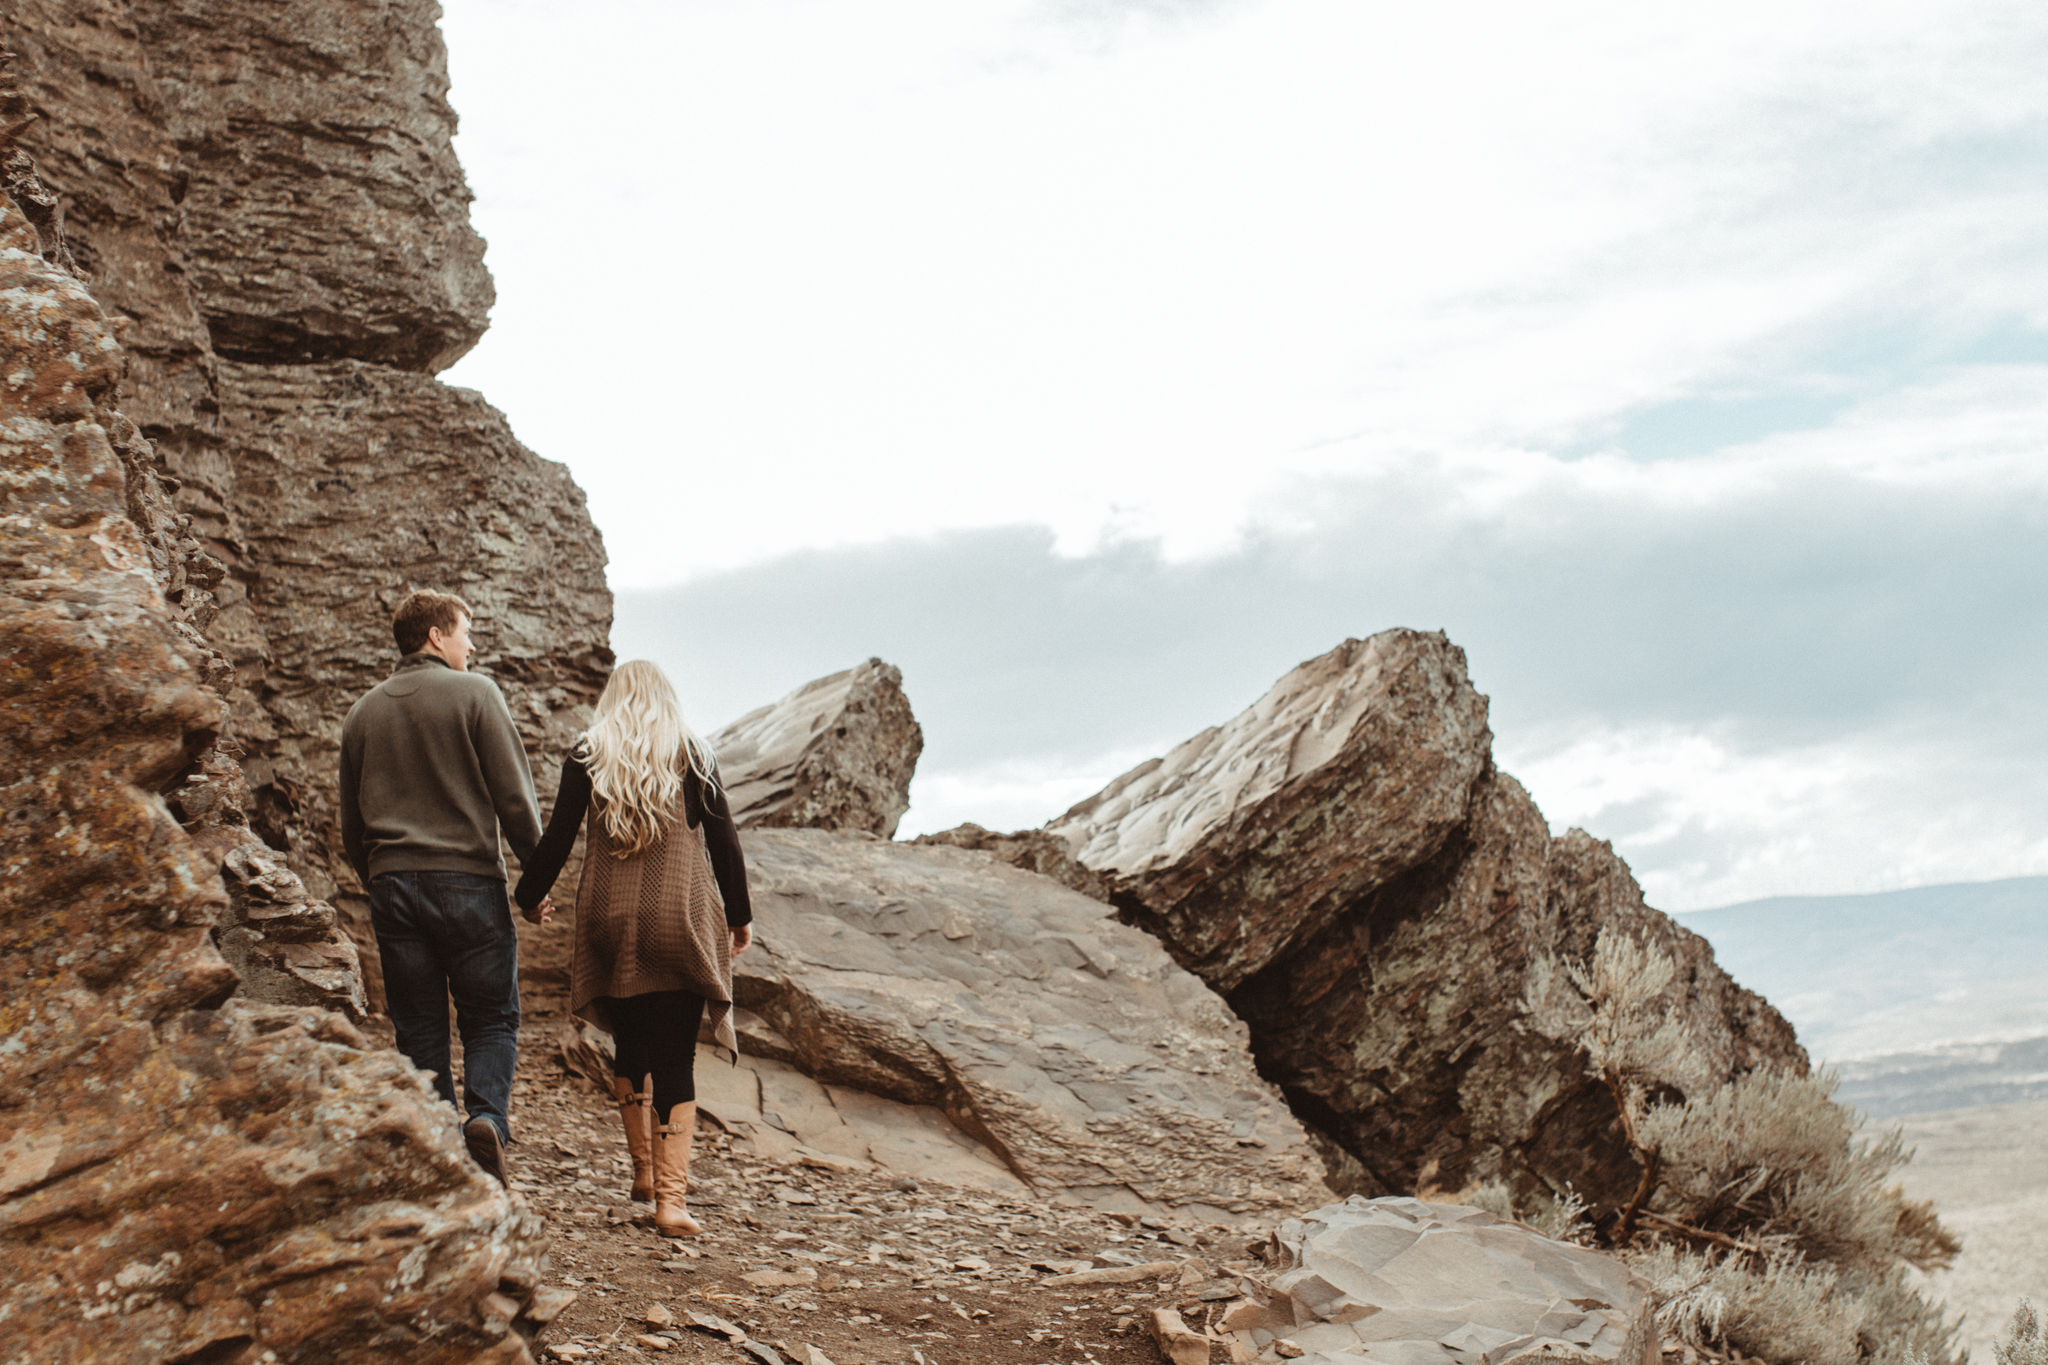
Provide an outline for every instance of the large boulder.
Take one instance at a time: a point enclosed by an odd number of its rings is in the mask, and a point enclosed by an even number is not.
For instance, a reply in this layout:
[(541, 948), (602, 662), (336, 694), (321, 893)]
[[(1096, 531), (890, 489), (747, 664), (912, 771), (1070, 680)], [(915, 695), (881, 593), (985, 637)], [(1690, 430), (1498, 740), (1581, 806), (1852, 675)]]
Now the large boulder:
[(1136, 1211), (1177, 1209), (1218, 1220), (1299, 1208), (1323, 1195), (1322, 1168), (1282, 1098), (1252, 1069), (1244, 1028), (1202, 982), (1175, 965), (1151, 937), (1117, 922), (1109, 906), (974, 851), (893, 843), (836, 831), (752, 829), (743, 835), (753, 884), (758, 946), (734, 963), (744, 1052), (793, 1065), (819, 1082), (938, 1110), (1000, 1159), (1017, 1178), (1054, 1198)]
[(900, 670), (876, 658), (858, 666), (804, 685), (777, 702), (749, 713), (710, 736), (735, 820), (744, 827), (860, 830), (890, 839), (909, 804), (908, 790), (924, 740), (903, 690)]
[[(142, 433), (114, 407), (123, 358), (109, 319), (16, 205), (43, 193), (12, 147), (12, 100), (0, 96), (0, 161), (10, 172), (0, 211), (0, 363), (8, 478), (0, 481), (0, 622), (9, 660), (0, 689), (0, 955), (8, 975), (0, 1038), (0, 1310), (12, 1358), (27, 1362), (214, 1362), (531, 1361), (514, 1319), (538, 1285), (541, 1225), (465, 1156), (447, 1109), (403, 1058), (369, 1049), (347, 1018), (328, 1010), (227, 999), (239, 984), (214, 935), (231, 905), (218, 860), (248, 847), (207, 789), (230, 763), (216, 747), (230, 672), (198, 631), (218, 569), (181, 530)], [(303, 947), (325, 930), (287, 875), (241, 862), (264, 892), (243, 891), (244, 924), (265, 918), (256, 905), (289, 906)], [(198, 837), (173, 816), (190, 801)]]
[(1100, 878), (1124, 918), (1156, 935), (1174, 957), (1221, 992), (1248, 1027), (1260, 1069), (1329, 1146), (1342, 1186), (1372, 1194), (1461, 1189), (1475, 1181), (1503, 1178), (1524, 1194), (1574, 1188), (1604, 1214), (1624, 1203), (1639, 1175), (1607, 1088), (1587, 1077), (1582, 1053), (1523, 1027), (1529, 965), (1545, 953), (1583, 960), (1606, 929), (1652, 944), (1678, 964), (1666, 1005), (1693, 1032), (1700, 1075), (1717, 1084), (1765, 1063), (1803, 1070), (1807, 1062), (1784, 1018), (1718, 968), (1706, 943), (1648, 906), (1612, 847), (1576, 830), (1556, 839), (1524, 789), (1492, 766), (1485, 700), (1468, 683), (1463, 654), (1441, 635), (1397, 630), (1345, 645), (1292, 671), (1246, 713), (1121, 778), (1049, 825), (1082, 876)]
[[(55, 201), (43, 226), (53, 250), (61, 250), (91, 282), (95, 298), (119, 326), (127, 373), (123, 408), (162, 455), (175, 450), (191, 470), (218, 463), (218, 419), (211, 345), (182, 243), (182, 203), (191, 186), (164, 122), (164, 96), (134, 18), (137, 7), (123, 0), (19, 0), (0, 9), (0, 43), (18, 55), (10, 71), (26, 110), (40, 119), (22, 138)], [(216, 523), (222, 506), (202, 477), (185, 501), (208, 500)]]

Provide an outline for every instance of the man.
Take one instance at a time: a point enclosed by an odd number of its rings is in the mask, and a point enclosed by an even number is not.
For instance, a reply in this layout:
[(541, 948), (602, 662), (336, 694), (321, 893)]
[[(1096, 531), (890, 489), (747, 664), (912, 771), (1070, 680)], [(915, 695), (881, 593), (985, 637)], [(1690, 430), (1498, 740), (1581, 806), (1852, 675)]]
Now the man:
[[(452, 992), (464, 1048), (464, 1140), (479, 1165), (503, 1184), (519, 1020), (516, 934), (511, 921), (500, 835), (525, 866), (543, 833), (531, 774), (505, 699), (494, 682), (470, 671), (472, 614), (461, 597), (416, 590), (399, 603), (392, 627), (402, 657), (391, 676), (357, 700), (342, 726), (340, 795), (344, 848), (370, 898), (389, 1011), (399, 1049), (420, 1069), (434, 1073), (437, 1093), (454, 1105), (447, 1009)], [(527, 915), (536, 924), (554, 908), (548, 903)]]

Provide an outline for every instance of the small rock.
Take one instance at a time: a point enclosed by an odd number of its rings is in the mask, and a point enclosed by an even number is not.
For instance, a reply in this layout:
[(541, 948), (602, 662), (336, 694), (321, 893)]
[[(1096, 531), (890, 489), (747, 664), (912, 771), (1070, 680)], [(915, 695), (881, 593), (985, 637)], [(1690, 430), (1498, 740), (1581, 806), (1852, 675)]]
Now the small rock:
[(1160, 1307), (1151, 1311), (1151, 1323), (1154, 1340), (1163, 1359), (1174, 1365), (1210, 1365), (1210, 1344), (1207, 1338), (1190, 1330), (1177, 1311)]
[(637, 1345), (647, 1349), (659, 1352), (665, 1352), (673, 1348), (673, 1343), (666, 1338), (650, 1334), (639, 1334), (632, 1338), (633, 1342)]
[(684, 1316), (684, 1325), (694, 1329), (727, 1337), (733, 1343), (743, 1342), (748, 1336), (746, 1330), (715, 1314), (686, 1309)]
[(1276, 1340), (1273, 1344), (1273, 1349), (1278, 1356), (1285, 1359), (1293, 1359), (1303, 1357), (1306, 1353), (1305, 1349), (1291, 1339), (1283, 1338)]
[(868, 1169), (867, 1163), (805, 1147), (799, 1147), (794, 1154), (798, 1165), (807, 1168), (821, 1170), (837, 1174), (854, 1174)]
[(915, 1178), (908, 1175), (900, 1175), (890, 1183), (890, 1189), (907, 1192), (916, 1191), (919, 1187), (919, 1183)]
[(821, 1350), (815, 1346), (805, 1346), (801, 1354), (800, 1365), (834, 1365), (833, 1361)]
[(760, 1288), (788, 1288), (816, 1284), (819, 1273), (813, 1267), (805, 1267), (798, 1270), (789, 1272), (764, 1269), (754, 1271), (740, 1276), (744, 1281)]
[(784, 1186), (778, 1186), (774, 1191), (774, 1198), (780, 1202), (792, 1205), (817, 1205), (816, 1197), (804, 1191)]

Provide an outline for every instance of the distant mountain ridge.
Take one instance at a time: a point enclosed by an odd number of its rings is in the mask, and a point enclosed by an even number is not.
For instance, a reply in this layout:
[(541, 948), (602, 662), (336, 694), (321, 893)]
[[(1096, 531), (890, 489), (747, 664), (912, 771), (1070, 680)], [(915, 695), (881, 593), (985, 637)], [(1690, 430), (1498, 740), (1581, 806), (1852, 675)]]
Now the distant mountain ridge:
[(1793, 1022), (1811, 1055), (1843, 1071), (1842, 1098), (1876, 1117), (2048, 1097), (2048, 1012), (2048, 876), (1933, 886), (1859, 895), (1779, 897), (1679, 915), (1680, 922), (1709, 940), (1721, 965), (1746, 986), (1763, 994)]

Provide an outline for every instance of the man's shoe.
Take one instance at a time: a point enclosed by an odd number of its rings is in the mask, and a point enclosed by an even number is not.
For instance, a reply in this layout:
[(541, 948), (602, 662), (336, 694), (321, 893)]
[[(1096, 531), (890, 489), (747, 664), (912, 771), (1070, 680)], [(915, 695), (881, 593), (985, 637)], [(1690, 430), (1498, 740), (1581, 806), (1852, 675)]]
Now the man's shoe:
[(469, 1152), (480, 1168), (499, 1182), (501, 1186), (509, 1187), (502, 1142), (496, 1127), (488, 1118), (478, 1117), (470, 1120), (463, 1128), (463, 1136)]

